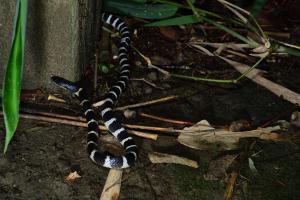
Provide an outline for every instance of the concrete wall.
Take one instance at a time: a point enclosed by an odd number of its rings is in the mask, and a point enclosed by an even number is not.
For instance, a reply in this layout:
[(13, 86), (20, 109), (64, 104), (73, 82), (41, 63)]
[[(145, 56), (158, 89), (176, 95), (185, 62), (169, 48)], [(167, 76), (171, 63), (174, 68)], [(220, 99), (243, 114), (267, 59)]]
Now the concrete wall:
[[(52, 74), (58, 75), (74, 81), (79, 79), (83, 70), (88, 64), (93, 55), (97, 38), (99, 35), (99, 29), (101, 10), (101, 1), (97, 0), (29, 0), (26, 37), (25, 58), (25, 62), (23, 76), (22, 89), (28, 89), (41, 88), (49, 90), (55, 90), (58, 88), (49, 80)], [(13, 22), (15, 13), (16, 0), (0, 0), (0, 84), (2, 86), (4, 71), (8, 58), (12, 39)]]

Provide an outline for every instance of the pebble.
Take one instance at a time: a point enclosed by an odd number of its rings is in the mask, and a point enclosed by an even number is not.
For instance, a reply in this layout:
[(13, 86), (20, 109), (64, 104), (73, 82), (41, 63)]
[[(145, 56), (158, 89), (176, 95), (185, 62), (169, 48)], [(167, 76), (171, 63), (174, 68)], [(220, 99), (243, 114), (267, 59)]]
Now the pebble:
[(128, 110), (125, 110), (123, 114), (125, 117), (125, 118), (130, 119), (135, 118), (137, 114), (136, 115), (136, 111), (127, 109)]

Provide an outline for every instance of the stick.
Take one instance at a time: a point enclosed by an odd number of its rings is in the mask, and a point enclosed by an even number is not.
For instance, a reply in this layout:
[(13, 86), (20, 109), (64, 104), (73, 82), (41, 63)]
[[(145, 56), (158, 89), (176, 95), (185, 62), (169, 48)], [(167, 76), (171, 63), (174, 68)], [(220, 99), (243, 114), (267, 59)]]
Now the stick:
[(197, 168), (199, 167), (197, 162), (193, 160), (188, 159), (183, 157), (175, 156), (177, 155), (166, 154), (155, 152), (151, 152), (153, 153), (149, 153), (148, 156), (149, 160), (153, 163), (171, 163), (185, 165), (190, 167)]
[[(264, 87), (279, 97), (281, 97), (286, 100), (292, 103), (300, 105), (300, 96), (299, 94), (288, 89), (263, 77), (259, 75), (259, 73), (254, 69), (245, 75), (247, 76), (247, 77), (258, 84)], [(219, 56), (220, 58), (224, 60), (232, 66), (238, 71), (241, 73), (243, 73), (249, 69), (249, 66), (241, 63), (236, 62), (221, 56)]]
[(128, 133), (141, 137), (153, 140), (157, 140), (158, 136), (157, 134), (146, 133), (138, 131), (132, 130), (128, 130)]
[(171, 96), (170, 96), (158, 99), (152, 100), (145, 102), (143, 102), (135, 104), (115, 108), (114, 110), (121, 111), (119, 110), (124, 110), (134, 108), (140, 107), (147, 106), (154, 104), (160, 103), (173, 100), (179, 98), (179, 96), (177, 95), (173, 95)]
[(51, 117), (57, 118), (66, 119), (77, 121), (85, 122), (86, 121), (83, 117), (77, 116), (66, 115), (52, 112), (45, 112), (32, 109), (30, 109), (24, 108), (26, 109), (21, 109), (21, 113), (23, 111), (24, 113), (28, 113), (32, 115), (41, 115)]
[(122, 125), (124, 126), (131, 129), (138, 129), (152, 131), (166, 132), (171, 133), (177, 133), (174, 135), (178, 135), (177, 134), (182, 132), (182, 130), (175, 129), (170, 127), (171, 128), (157, 127), (148, 126), (140, 125), (124, 124)]
[(49, 94), (48, 97), (47, 101), (48, 100), (52, 100), (53, 101), (65, 103), (66, 101), (63, 99), (55, 96), (51, 94)]
[(106, 182), (103, 189), (101, 196), (99, 200), (115, 200), (119, 199), (121, 185), (122, 175), (123, 170), (114, 169), (110, 169), (109, 173), (107, 177)]
[[(68, 116), (64, 115), (59, 115), (61, 116), (65, 116), (68, 118), (72, 118), (70, 119), (66, 119), (47, 116), (37, 115), (28, 114), (20, 113), (20, 117), (26, 119), (30, 119), (35, 120), (48, 122), (55, 123), (65, 124), (75, 126), (83, 127), (87, 127), (87, 123), (84, 121), (77, 121), (71, 119), (77, 119), (77, 117)], [(148, 139), (155, 140), (157, 140), (158, 136), (157, 134), (148, 133), (137, 131), (128, 130), (128, 133), (141, 137)], [(107, 129), (105, 126), (101, 125), (100, 125), (98, 126), (100, 130), (107, 131)], [(0, 114), (3, 115), (3, 113), (1, 110)], [(45, 114), (50, 114), (51, 116), (51, 113), (47, 113)], [(55, 115), (57, 114), (52, 114)]]
[(154, 65), (152, 63), (150, 59), (151, 58), (149, 58), (142, 54), (139, 50), (134, 47), (132, 48), (146, 61), (149, 68), (153, 68), (157, 70), (168, 77), (170, 77), (170, 73), (169, 72)]
[(227, 200), (231, 199), (233, 192), (236, 181), (239, 174), (239, 172), (233, 171), (231, 174), (231, 176), (228, 183), (227, 184), (226, 189), (224, 194), (224, 198), (222, 199)]
[(140, 116), (147, 117), (149, 118), (158, 120), (166, 122), (178, 124), (183, 125), (194, 125), (195, 123), (184, 121), (182, 121), (170, 119), (165, 118), (152, 115), (144, 113), (140, 113)]
[(165, 88), (161, 87), (160, 87), (153, 83), (149, 81), (144, 78), (132, 78), (129, 80), (134, 81), (141, 81), (157, 89), (159, 89), (163, 90)]

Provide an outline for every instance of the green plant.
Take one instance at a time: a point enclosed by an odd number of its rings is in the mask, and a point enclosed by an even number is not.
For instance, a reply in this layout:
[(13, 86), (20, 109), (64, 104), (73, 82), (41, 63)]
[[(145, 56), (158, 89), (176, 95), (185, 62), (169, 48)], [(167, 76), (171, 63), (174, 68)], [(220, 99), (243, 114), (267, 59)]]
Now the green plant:
[(21, 87), (22, 71), (24, 59), (25, 34), (26, 30), (26, 23), (28, 0), (17, 0), (17, 8), (15, 18), (15, 26), (13, 36), (13, 40), (9, 58), (7, 63), (6, 70), (3, 87), (3, 99), (2, 103), (4, 116), (4, 120), (6, 129), (4, 152), (6, 152), (9, 144), (16, 130), (18, 124), (19, 116), (19, 111), (20, 95)]
[[(195, 80), (223, 83), (236, 83), (254, 68), (258, 66), (264, 59), (272, 53), (275, 52), (285, 53), (296, 56), (300, 56), (300, 47), (275, 40), (267, 35), (260, 26), (253, 15), (249, 12), (225, 0), (218, 0), (223, 6), (233, 13), (233, 17), (227, 18), (219, 14), (209, 11), (197, 8), (194, 4), (195, 1), (190, 0), (186, 0), (186, 3), (179, 3), (175, 1), (163, 0), (155, 0), (149, 1), (151, 6), (164, 5), (166, 9), (167, 5), (172, 7), (172, 12), (167, 12), (169, 9), (156, 11), (154, 7), (146, 7), (150, 4), (146, 1), (137, 1), (129, 0), (120, 2), (107, 10), (120, 14), (128, 14), (131, 16), (147, 19), (158, 19), (160, 20), (148, 23), (144, 26), (176, 26), (185, 24), (200, 23), (205, 22), (221, 29), (249, 46), (253, 56), (259, 57), (258, 61), (247, 71), (238, 78), (231, 80), (222, 80), (198, 77), (192, 77), (176, 74), (171, 75), (174, 77)], [(253, 39), (243, 35), (227, 26), (227, 24), (233, 24), (250, 32), (259, 40)], [(267, 2), (267, 0), (257, 0), (254, 5), (253, 12), (255, 14), (259, 13), (263, 7)], [(194, 15), (181, 15), (177, 11), (180, 9), (190, 10)], [(119, 12), (121, 6), (125, 6), (128, 12)], [(136, 7), (138, 11), (144, 13), (142, 14), (136, 15)], [(126, 5), (128, 2), (130, 6), (126, 7)], [(108, 2), (111, 0), (106, 0), (103, 2)], [(104, 6), (104, 10), (108, 8)], [(180, 16), (176, 16), (177, 12)], [(138, 5), (138, 7), (134, 6)]]
[(253, 16), (257, 16), (263, 9), (266, 4), (267, 4), (268, 0), (256, 0), (253, 6), (252, 5), (251, 13)]

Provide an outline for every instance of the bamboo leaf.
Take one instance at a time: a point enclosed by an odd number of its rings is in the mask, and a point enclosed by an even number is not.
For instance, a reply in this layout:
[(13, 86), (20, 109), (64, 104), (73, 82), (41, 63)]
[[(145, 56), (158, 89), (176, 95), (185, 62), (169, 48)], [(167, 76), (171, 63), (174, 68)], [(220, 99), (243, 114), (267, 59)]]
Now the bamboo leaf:
[(127, 0), (105, 0), (103, 3), (103, 7), (105, 11), (113, 13), (125, 15), (135, 17), (147, 19), (161, 19), (173, 16), (177, 11), (178, 8), (176, 6), (164, 4), (148, 4), (138, 3), (133, 1)]
[(6, 72), (4, 80), (3, 91), (3, 99), (2, 103), (4, 116), (4, 120), (6, 129), (4, 152), (6, 152), (9, 144), (16, 130), (18, 124), (19, 116), (19, 108), (21, 85), (22, 69), (23, 65), (25, 36), (26, 26), (26, 21), (28, 0), (17, 0), (17, 6), (15, 20), (15, 26), (13, 36), (13, 40), (11, 49), (10, 54), (6, 68)]
[(256, 0), (255, 3), (252, 8), (251, 13), (253, 16), (257, 16), (263, 9), (266, 4), (267, 4), (268, 0)]
[(169, 19), (162, 20), (155, 22), (150, 23), (145, 25), (146, 26), (175, 26), (187, 24), (198, 23), (199, 21), (199, 19), (194, 15), (189, 15), (185, 16), (182, 16)]

